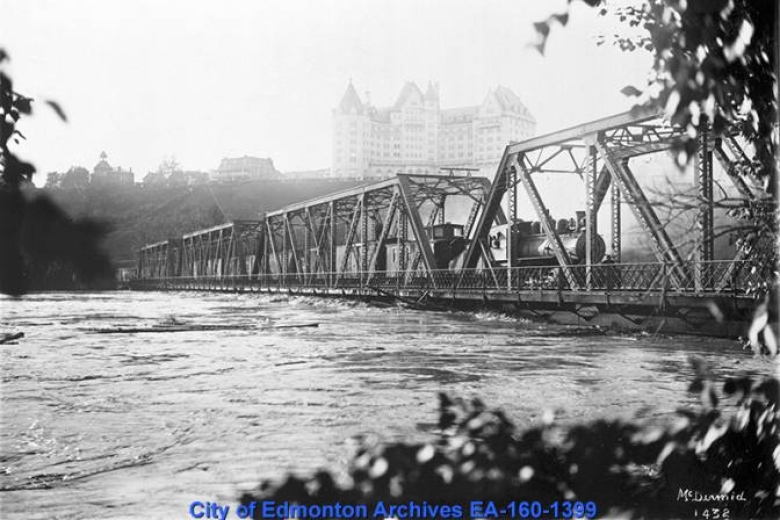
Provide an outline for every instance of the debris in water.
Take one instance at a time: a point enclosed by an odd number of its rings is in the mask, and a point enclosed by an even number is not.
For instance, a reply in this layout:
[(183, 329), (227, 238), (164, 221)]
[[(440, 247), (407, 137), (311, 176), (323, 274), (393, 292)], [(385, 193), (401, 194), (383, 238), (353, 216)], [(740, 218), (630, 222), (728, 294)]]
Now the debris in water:
[(0, 344), (10, 343), (16, 340), (20, 339), (24, 337), (24, 332), (16, 332), (14, 333), (5, 333), (0, 339)]

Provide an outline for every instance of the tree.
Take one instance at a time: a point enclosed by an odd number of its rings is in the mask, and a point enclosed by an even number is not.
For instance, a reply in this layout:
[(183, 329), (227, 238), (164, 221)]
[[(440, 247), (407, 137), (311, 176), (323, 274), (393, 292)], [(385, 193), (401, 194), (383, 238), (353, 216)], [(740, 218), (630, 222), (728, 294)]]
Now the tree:
[[(777, 411), (779, 382), (774, 377), (758, 381), (748, 376), (728, 378), (719, 390), (709, 369), (702, 360), (693, 359), (696, 376), (688, 390), (701, 396), (701, 408), (678, 410), (675, 425), (656, 418), (647, 421), (593, 420), (566, 427), (555, 423), (554, 418), (526, 430), (518, 429), (501, 410), (491, 410), (478, 399), (469, 401), (440, 394), (437, 435), (426, 442), (363, 443), (349, 464), (349, 479), (340, 479), (325, 470), (304, 477), (289, 475), (281, 481), (265, 481), (253, 491), (242, 493), (241, 502), (246, 509), (265, 501), (303, 505), (345, 503), (367, 505), (369, 517), (376, 517), (380, 504), (445, 504), (462, 508), (457, 518), (583, 518), (609, 517), (632, 518), (778, 518), (780, 503), (776, 493), (780, 482), (780, 467), (778, 463), (780, 416)], [(499, 504), (496, 513), (479, 514), (473, 507), (475, 501), (483, 513), (488, 502)], [(253, 518), (266, 518), (257, 506)], [(563, 507), (568, 501), (569, 513), (551, 507)]]
[[(778, 39), (780, 7), (777, 0), (644, 0), (636, 6), (601, 0), (581, 0), (588, 5), (599, 8), (601, 16), (613, 16), (626, 25), (626, 35), (615, 35), (610, 41), (626, 52), (645, 51), (652, 53), (654, 59), (647, 85), (641, 88), (628, 85), (621, 92), (637, 98), (639, 106), (663, 108), (671, 122), (685, 129), (687, 135), (673, 147), (679, 165), (685, 165), (695, 153), (700, 133), (705, 129), (716, 133), (737, 131), (748, 144), (749, 159), (734, 165), (744, 174), (761, 184), (772, 200), (748, 201), (730, 214), (751, 223), (751, 230), (742, 234), (740, 240), (746, 249), (756, 249), (761, 242), (776, 242), (779, 217), (776, 200), (777, 172), (780, 168), (778, 128), (778, 81), (780, 74)], [(777, 269), (773, 269), (757, 293), (764, 298), (758, 307), (749, 333), (751, 346), (758, 351), (778, 352), (777, 315), (778, 290)], [(539, 40), (536, 46), (542, 54), (552, 26), (556, 23), (565, 26), (569, 19), (568, 9), (574, 0), (569, 0), (567, 11), (553, 15), (535, 25)], [(776, 255), (776, 248), (771, 248), (771, 254)], [(609, 41), (603, 36), (599, 43)]]
[(54, 188), (59, 187), (61, 182), (62, 174), (55, 171), (48, 173), (46, 182), (45, 187), (48, 188)]
[(173, 173), (182, 171), (181, 167), (175, 157), (176, 156), (171, 155), (163, 159), (158, 168), (158, 172), (160, 172), (166, 175), (166, 177), (170, 176)]
[[(629, 29), (636, 29), (636, 34), (616, 35), (611, 41), (625, 51), (646, 51), (652, 53), (654, 61), (648, 83), (644, 87), (628, 86), (622, 90), (626, 95), (638, 97), (643, 105), (664, 108), (672, 122), (687, 129), (690, 137), (681, 141), (676, 149), (681, 163), (686, 163), (696, 148), (696, 137), (703, 125), (708, 125), (716, 132), (736, 128), (751, 146), (755, 165), (755, 175), (760, 178), (767, 192), (774, 193), (776, 181), (778, 136), (776, 128), (778, 117), (777, 26), (778, 0), (644, 0), (638, 7), (605, 0), (581, 0), (592, 7), (599, 7), (601, 15), (615, 17)], [(542, 54), (553, 24), (567, 25), (569, 18), (568, 11), (550, 17), (534, 25), (540, 38), (536, 46)]]
[(68, 188), (72, 189), (77, 188), (85, 188), (89, 183), (90, 176), (89, 172), (86, 168), (79, 166), (73, 166), (63, 175), (59, 185), (63, 188)]
[(144, 185), (152, 187), (169, 187), (186, 186), (187, 180), (181, 167), (175, 157), (171, 155), (162, 160), (156, 171), (150, 172), (145, 176), (143, 181)]
[[(41, 195), (27, 195), (22, 192), (22, 185), (31, 183), (35, 169), (33, 165), (18, 158), (10, 147), (25, 137), (17, 127), (21, 117), (32, 113), (32, 99), (14, 91), (11, 78), (0, 68), (0, 245), (0, 292), (17, 296), (33, 288), (46, 289), (46, 282), (55, 276), (61, 281), (71, 281), (74, 274), (81, 282), (90, 283), (111, 277), (111, 264), (99, 245), (106, 231), (104, 225), (88, 220), (74, 221), (49, 199)], [(56, 102), (45, 101), (62, 120), (66, 120), (65, 114)], [(8, 54), (0, 48), (0, 67), (8, 60)]]

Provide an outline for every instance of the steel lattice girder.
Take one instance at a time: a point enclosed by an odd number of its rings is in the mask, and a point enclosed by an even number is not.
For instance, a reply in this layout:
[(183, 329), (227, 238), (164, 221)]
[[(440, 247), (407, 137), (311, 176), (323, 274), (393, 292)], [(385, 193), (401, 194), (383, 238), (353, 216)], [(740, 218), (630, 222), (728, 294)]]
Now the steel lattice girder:
[[(255, 268), (246, 264), (247, 256), (254, 256), (255, 259), (261, 255), (260, 239), (262, 232), (262, 222), (255, 220), (237, 220), (232, 222), (197, 231), (182, 236), (182, 259), (181, 274), (187, 276), (195, 276), (212, 275), (219, 276), (249, 274)], [(210, 264), (212, 272), (204, 272)]]
[[(634, 110), (534, 138), (507, 146), (493, 181), (491, 191), (465, 256), (464, 267), (475, 268), (486, 250), (485, 242), (493, 225), (505, 223), (499, 217), (503, 197), (514, 187), (510, 168), (521, 165), (529, 177), (535, 173), (573, 173), (585, 179), (585, 173), (596, 164), (591, 156), (598, 147), (597, 156), (602, 165), (595, 183), (589, 187), (594, 191), (587, 198), (591, 205), (590, 210), (597, 213), (612, 183), (614, 197), (623, 199), (632, 209), (642, 224), (650, 222), (645, 228), (656, 247), (658, 258), (673, 264), (672, 278), (675, 285), (684, 283), (680, 257), (660, 225), (651, 225), (658, 220), (650, 204), (643, 204), (647, 200), (627, 165), (628, 160), (637, 156), (671, 149), (683, 134), (680, 130), (664, 122), (660, 112), (649, 110)], [(735, 159), (744, 162), (744, 154), (740, 154), (739, 146), (731, 135), (709, 137), (705, 145), (715, 148), (717, 158), (726, 164), (730, 159), (721, 145), (720, 139)], [(729, 175), (743, 194), (749, 193), (749, 189), (734, 169), (729, 169)], [(619, 208), (612, 207), (613, 216), (619, 220)], [(619, 246), (620, 239), (613, 236), (613, 245)], [(544, 215), (539, 214), (539, 220), (544, 222)], [(622, 182), (611, 183), (617, 178)], [(523, 182), (519, 178), (514, 182)]]
[(139, 250), (138, 268), (138, 273), (139, 277), (160, 278), (177, 275), (178, 248), (180, 248), (180, 239), (169, 239), (163, 241), (148, 245)]
[[(336, 284), (349, 270), (350, 259), (357, 259), (357, 270), (369, 280), (376, 275), (379, 250), (391, 239), (402, 240), (403, 221), (408, 223), (414, 238), (415, 259), (405, 270), (411, 273), (421, 259), (424, 270), (430, 270), (436, 267), (426, 229), (434, 223), (437, 216), (441, 219), (448, 197), (464, 197), (472, 203), (470, 215), (477, 213), (490, 187), (489, 180), (479, 177), (399, 174), (393, 178), (291, 205), (266, 215), (266, 227), (271, 255), (277, 256), (277, 266), (290, 264), (308, 280), (315, 276), (329, 271), (334, 273)], [(293, 258), (278, 258), (285, 255), (284, 244), (289, 246), (288, 254)], [(422, 215), (427, 215), (428, 226), (423, 226)], [(341, 256), (337, 259), (336, 248), (343, 248)], [(314, 259), (306, 255), (308, 250)]]

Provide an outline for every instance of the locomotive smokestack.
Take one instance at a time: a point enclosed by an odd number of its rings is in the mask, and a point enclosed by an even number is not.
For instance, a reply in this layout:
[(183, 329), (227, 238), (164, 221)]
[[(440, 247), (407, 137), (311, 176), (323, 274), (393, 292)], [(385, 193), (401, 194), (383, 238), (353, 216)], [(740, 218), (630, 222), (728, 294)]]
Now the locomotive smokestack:
[(584, 228), (585, 226), (586, 211), (576, 211), (577, 228), (578, 230)]

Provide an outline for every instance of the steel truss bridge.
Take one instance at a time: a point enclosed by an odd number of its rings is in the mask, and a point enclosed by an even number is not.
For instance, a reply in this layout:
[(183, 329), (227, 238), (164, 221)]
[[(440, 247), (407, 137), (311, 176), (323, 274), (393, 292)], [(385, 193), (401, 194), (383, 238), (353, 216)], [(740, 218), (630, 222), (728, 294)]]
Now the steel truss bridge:
[[(493, 181), (478, 177), (399, 174), (393, 178), (286, 207), (255, 221), (238, 221), (143, 247), (139, 254), (138, 275), (134, 289), (246, 291), (400, 300), (410, 304), (431, 307), (489, 305), (559, 321), (736, 335), (754, 304), (752, 292), (775, 266), (743, 245), (730, 260), (714, 260), (713, 160), (720, 163), (744, 203), (774, 203), (750, 183), (753, 167), (734, 136), (701, 130), (695, 164), (697, 197), (695, 206), (696, 238), (692, 255), (681, 254), (632, 171), (632, 158), (670, 150), (682, 135), (656, 113), (631, 111), (507, 146)], [(534, 174), (572, 174), (582, 180), (585, 195), (584, 258), (574, 259), (534, 182)], [(517, 221), (520, 189), (524, 191), (534, 210), (552, 262), (530, 266), (515, 252), (514, 225), (507, 225), (506, 262), (497, 262), (491, 250), (491, 228)], [(622, 263), (621, 218), (625, 208), (633, 213), (656, 260), (648, 263)], [(608, 196), (612, 262), (600, 264), (598, 216)], [(456, 232), (437, 242), (437, 229)], [(440, 249), (441, 242), (454, 247)]]

